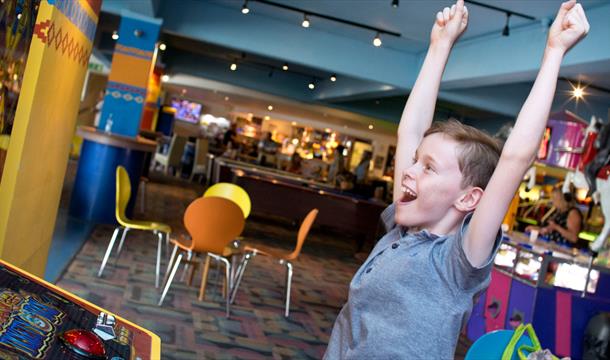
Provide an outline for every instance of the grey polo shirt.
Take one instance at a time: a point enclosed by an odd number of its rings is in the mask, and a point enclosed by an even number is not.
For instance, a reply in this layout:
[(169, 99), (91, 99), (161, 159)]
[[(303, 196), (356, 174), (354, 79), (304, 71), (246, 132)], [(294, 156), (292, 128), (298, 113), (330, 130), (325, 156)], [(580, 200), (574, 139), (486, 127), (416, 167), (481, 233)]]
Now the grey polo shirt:
[(473, 267), (467, 259), (462, 246), (463, 237), (472, 214), (466, 216), (458, 233), (445, 236), (436, 236), (426, 231), (408, 233), (394, 223), (394, 205), (390, 205), (381, 216), (389, 232), (378, 242), (367, 259), (354, 276), (350, 284), (347, 302), (336, 319), (324, 359), (453, 359), (458, 337), (471, 312), (475, 295), (485, 289), (489, 283), (493, 259), (501, 241), (501, 230), (497, 234), (493, 252), (486, 264), (479, 268)]

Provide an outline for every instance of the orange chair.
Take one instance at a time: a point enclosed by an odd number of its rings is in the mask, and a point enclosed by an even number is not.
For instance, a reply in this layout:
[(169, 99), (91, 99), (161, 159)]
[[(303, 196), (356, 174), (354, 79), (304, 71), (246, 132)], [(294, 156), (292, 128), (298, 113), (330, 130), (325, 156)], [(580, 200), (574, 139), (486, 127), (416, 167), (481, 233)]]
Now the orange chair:
[(268, 249), (256, 248), (248, 246), (244, 248), (245, 253), (236, 271), (236, 279), (230, 299), (231, 303), (233, 302), (246, 267), (250, 259), (258, 254), (272, 257), (278, 260), (280, 264), (286, 266), (285, 303), (285, 317), (289, 317), (290, 299), (291, 285), (293, 270), (292, 261), (297, 259), (301, 251), (304, 242), (312, 225), (316, 218), (318, 213), (318, 209), (312, 209), (302, 222), (298, 232), (296, 247), (292, 252), (287, 254), (279, 252), (273, 249)]
[(227, 318), (229, 315), (230, 297), (233, 281), (232, 277), (231, 264), (225, 257), (232, 254), (227, 245), (242, 233), (245, 225), (244, 217), (241, 209), (232, 201), (218, 197), (209, 197), (195, 199), (187, 208), (184, 215), (184, 224), (191, 238), (190, 245), (171, 238), (171, 242), (175, 245), (169, 262), (164, 282), (164, 288), (158, 305), (161, 306), (184, 256), (186, 254), (189, 262), (193, 254), (204, 254), (224, 263), (225, 267), (226, 282), (225, 291)]

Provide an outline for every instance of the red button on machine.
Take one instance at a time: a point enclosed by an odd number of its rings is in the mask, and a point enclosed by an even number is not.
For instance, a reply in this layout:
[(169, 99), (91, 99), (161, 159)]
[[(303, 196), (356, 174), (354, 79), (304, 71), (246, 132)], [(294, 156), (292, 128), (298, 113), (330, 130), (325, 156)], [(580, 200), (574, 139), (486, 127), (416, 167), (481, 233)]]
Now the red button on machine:
[(60, 336), (60, 338), (64, 344), (71, 350), (80, 355), (92, 359), (106, 359), (106, 352), (102, 340), (94, 333), (88, 330), (78, 329), (73, 329), (64, 332)]

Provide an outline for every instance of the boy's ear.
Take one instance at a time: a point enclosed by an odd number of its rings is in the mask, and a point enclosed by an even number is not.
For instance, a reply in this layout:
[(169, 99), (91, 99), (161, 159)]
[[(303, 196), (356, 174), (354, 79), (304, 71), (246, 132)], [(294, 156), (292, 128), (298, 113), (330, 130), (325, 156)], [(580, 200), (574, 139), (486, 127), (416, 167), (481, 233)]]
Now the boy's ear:
[(479, 187), (470, 187), (464, 191), (460, 197), (456, 200), (455, 205), (458, 210), (465, 212), (470, 212), (474, 210), (482, 197), (484, 190)]

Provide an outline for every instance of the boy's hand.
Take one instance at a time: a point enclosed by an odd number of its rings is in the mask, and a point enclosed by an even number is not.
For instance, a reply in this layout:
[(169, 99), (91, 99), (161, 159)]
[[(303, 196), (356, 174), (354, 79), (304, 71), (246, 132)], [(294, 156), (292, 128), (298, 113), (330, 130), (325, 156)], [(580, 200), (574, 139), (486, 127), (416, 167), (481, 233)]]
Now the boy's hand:
[(587, 20), (582, 6), (574, 0), (569, 0), (562, 4), (554, 21), (550, 29), (547, 44), (547, 48), (566, 52), (588, 33), (590, 26)]
[(467, 26), (468, 20), (468, 11), (464, 4), (464, 0), (458, 0), (451, 8), (445, 7), (443, 11), (439, 11), (436, 16), (436, 19), (431, 32), (431, 44), (439, 43), (443, 42), (450, 46), (452, 46), (462, 33), (463, 33)]

